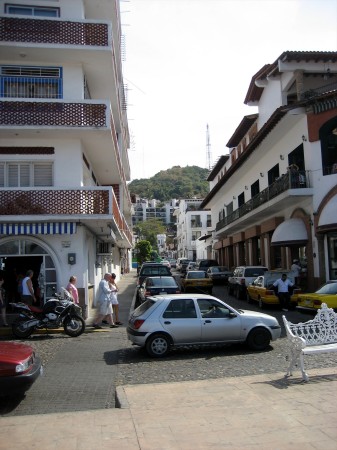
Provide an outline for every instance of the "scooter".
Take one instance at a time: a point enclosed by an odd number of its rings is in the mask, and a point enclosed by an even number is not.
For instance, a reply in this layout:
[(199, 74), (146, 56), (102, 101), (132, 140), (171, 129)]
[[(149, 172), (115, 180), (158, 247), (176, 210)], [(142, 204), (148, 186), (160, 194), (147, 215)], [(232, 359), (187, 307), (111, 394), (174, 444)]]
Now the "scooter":
[(14, 336), (18, 338), (27, 338), (37, 329), (53, 329), (63, 327), (66, 334), (72, 337), (76, 337), (82, 334), (85, 329), (85, 320), (81, 317), (82, 311), (79, 305), (73, 303), (71, 294), (66, 289), (62, 288), (62, 294), (54, 294), (55, 298), (49, 299), (41, 308), (34, 306), (29, 306), (23, 303), (10, 303), (14, 311), (18, 312), (19, 316), (12, 325), (12, 331)]

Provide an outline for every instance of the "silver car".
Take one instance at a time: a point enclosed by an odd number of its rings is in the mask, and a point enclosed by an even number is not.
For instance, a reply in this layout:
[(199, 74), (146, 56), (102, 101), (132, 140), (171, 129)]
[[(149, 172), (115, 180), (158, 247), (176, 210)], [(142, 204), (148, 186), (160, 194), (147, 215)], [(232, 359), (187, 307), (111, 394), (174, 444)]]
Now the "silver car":
[(246, 310), (237, 310), (213, 296), (201, 294), (175, 294), (151, 297), (130, 314), (127, 330), (128, 339), (135, 345), (145, 348), (148, 354), (153, 357), (164, 357), (172, 347), (196, 345), (236, 343), (247, 343), (251, 349), (260, 351), (266, 349), (272, 340), (279, 338), (281, 333), (281, 328), (276, 318), (263, 313)]

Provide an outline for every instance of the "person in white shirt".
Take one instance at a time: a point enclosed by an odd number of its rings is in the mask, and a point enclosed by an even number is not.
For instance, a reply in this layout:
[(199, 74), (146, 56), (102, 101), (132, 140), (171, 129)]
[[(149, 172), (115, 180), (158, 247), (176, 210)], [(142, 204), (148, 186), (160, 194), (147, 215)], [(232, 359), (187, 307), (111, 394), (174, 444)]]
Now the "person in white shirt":
[(106, 315), (111, 328), (115, 328), (119, 327), (113, 322), (112, 310), (111, 299), (112, 290), (110, 289), (109, 282), (111, 278), (111, 273), (106, 273), (101, 281), (100, 280), (97, 298), (98, 301), (99, 313), (95, 319), (93, 325), (94, 328), (99, 329), (103, 328), (99, 324)]
[(277, 288), (277, 295), (279, 299), (282, 310), (283, 311), (288, 311), (290, 303), (290, 298), (289, 287), (291, 287), (295, 285), (288, 279), (286, 274), (282, 274), (281, 278), (280, 278), (273, 283), (273, 287)]
[(294, 258), (293, 263), (291, 266), (291, 271), (293, 271), (295, 275), (295, 283), (298, 284), (300, 274), (301, 270), (301, 265), (300, 267), (299, 262), (296, 258), (295, 260)]
[(32, 279), (34, 274), (33, 270), (28, 270), (25, 277), (22, 282), (22, 302), (30, 306), (34, 303), (36, 303), (36, 299), (33, 286)]

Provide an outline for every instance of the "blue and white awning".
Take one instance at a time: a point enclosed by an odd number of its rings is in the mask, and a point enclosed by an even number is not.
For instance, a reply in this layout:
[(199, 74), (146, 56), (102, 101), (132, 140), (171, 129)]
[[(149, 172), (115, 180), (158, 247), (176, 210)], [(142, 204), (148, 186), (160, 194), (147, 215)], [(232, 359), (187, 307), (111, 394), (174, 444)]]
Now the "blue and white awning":
[(61, 223), (37, 223), (15, 224), (0, 224), (0, 235), (33, 235), (40, 234), (44, 235), (65, 234), (76, 234), (76, 223), (71, 223), (63, 222)]

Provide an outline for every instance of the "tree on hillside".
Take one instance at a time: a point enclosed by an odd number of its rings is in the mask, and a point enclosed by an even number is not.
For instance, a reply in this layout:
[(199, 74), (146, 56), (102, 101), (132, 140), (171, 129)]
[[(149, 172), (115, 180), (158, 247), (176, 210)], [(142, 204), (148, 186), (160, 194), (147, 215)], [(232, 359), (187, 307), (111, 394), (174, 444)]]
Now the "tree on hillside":
[(143, 239), (149, 241), (152, 247), (157, 248), (157, 234), (165, 234), (166, 230), (161, 220), (155, 219), (150, 219), (143, 222), (139, 222), (134, 228), (134, 232), (138, 235), (140, 239)]
[(183, 168), (179, 166), (175, 166), (170, 169), (159, 172), (149, 179), (137, 179), (132, 181), (128, 186), (131, 194), (136, 194), (143, 198), (156, 199), (162, 201), (167, 201), (173, 198), (191, 198), (193, 197), (204, 198), (209, 191), (209, 186), (207, 180), (209, 170), (194, 166), (188, 166)]

